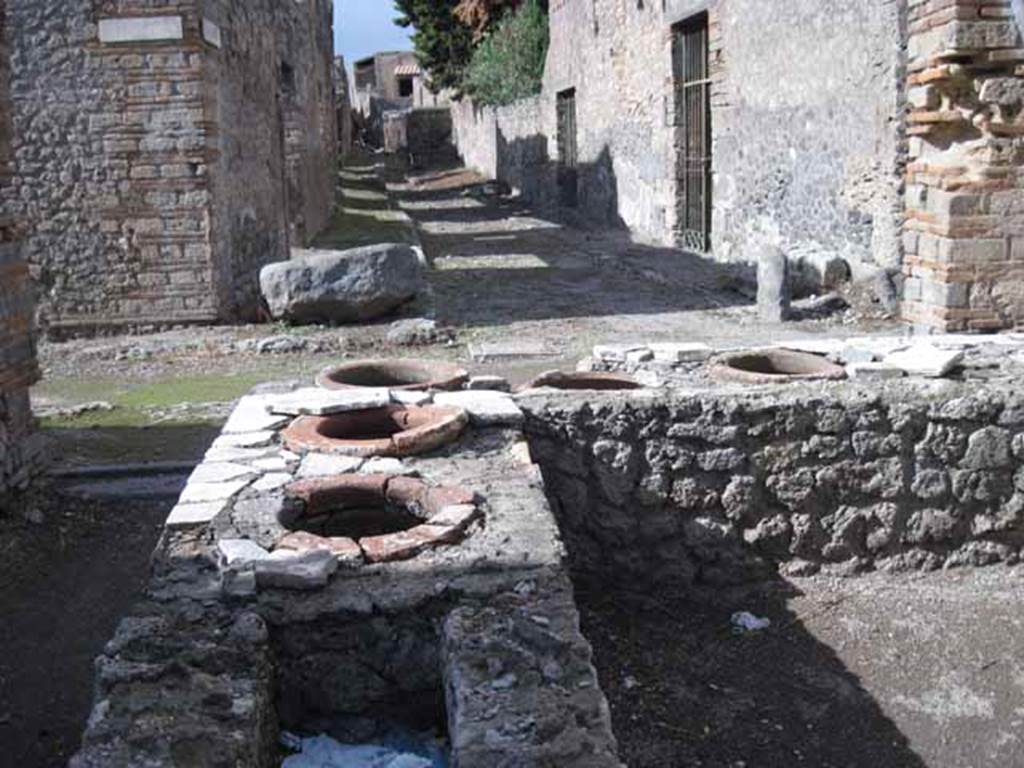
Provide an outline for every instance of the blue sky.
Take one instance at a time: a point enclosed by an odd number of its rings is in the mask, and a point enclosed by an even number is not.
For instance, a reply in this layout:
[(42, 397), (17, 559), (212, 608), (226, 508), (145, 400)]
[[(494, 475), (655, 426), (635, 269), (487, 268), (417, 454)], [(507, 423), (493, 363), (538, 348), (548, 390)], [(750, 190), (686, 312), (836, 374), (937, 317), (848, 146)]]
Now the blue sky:
[(398, 14), (391, 0), (334, 0), (335, 51), (344, 56), (349, 67), (355, 61), (382, 50), (411, 50), (412, 46), (406, 30), (394, 25), (393, 20)]

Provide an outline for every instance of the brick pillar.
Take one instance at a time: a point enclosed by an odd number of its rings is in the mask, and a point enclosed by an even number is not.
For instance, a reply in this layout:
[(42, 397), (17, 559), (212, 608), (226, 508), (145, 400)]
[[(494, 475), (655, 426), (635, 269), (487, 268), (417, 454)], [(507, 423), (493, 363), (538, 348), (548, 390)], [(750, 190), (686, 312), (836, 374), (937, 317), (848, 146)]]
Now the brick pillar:
[(1024, 323), (1024, 50), (1008, 0), (909, 0), (908, 83), (908, 139), (907, 200), (904, 232), (906, 284), (903, 309), (905, 320), (937, 331), (996, 330)]

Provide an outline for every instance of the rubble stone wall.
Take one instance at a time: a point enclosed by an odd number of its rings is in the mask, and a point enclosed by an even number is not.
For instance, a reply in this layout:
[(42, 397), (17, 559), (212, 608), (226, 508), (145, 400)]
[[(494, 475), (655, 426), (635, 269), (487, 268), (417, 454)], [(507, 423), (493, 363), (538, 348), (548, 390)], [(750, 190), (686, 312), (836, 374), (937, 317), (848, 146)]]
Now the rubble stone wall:
[[(7, 16), (13, 36), (13, 98), (17, 178), (5, 202), (27, 225), (26, 255), (40, 289), (44, 322), (53, 335), (108, 326), (210, 321), (250, 316), (256, 308), (258, 266), (288, 257), (289, 186), (304, 191), (295, 208), (314, 226), (330, 208), (330, 195), (308, 193), (306, 183), (290, 184), (286, 178), (283, 112), (276, 99), (280, 80), (279, 47), (297, 43), (286, 31), (298, 28), (312, 11), (309, 4), (204, 0), (9, 0)], [(313, 93), (302, 103), (321, 109), (331, 93), (328, 67), (322, 84), (314, 77), (300, 82)], [(330, 58), (330, 43), (318, 29), (316, 40), (294, 48), (310, 61)], [(320, 162), (321, 173), (328, 175), (333, 165)], [(323, 214), (308, 213), (319, 205)]]
[(904, 569), (1019, 561), (1024, 545), (1024, 402), (1017, 393), (995, 391), (938, 396), (904, 384), (877, 391), (842, 385), (833, 390), (811, 389), (743, 395), (683, 394), (652, 397), (539, 395), (523, 398), (532, 455), (543, 469), (546, 485), (574, 564), (582, 571), (647, 582), (665, 580), (721, 584), (765, 576), (779, 566), (800, 574), (824, 568), (846, 573), (871, 568)]
[(553, 165), (557, 158), (556, 94), (575, 88), (579, 152), (579, 204), (582, 212), (599, 221), (618, 220), (644, 239), (663, 244), (680, 244), (677, 168), (682, 138), (672, 65), (672, 26), (700, 12), (709, 11), (713, 156), (713, 198), (712, 255), (720, 260), (750, 260), (764, 241), (780, 245), (793, 256), (831, 253), (848, 259), (899, 265), (900, 167), (899, 118), (903, 104), (900, 4), (885, 0), (848, 3), (837, 0), (800, 0), (786, 4), (783, 14), (775, 5), (757, 0), (673, 0), (664, 3), (578, 2), (555, 0), (550, 4), (551, 42), (541, 96), (497, 110), (462, 104), (453, 107), (458, 147), (469, 164), (508, 181), (532, 199), (546, 203), (556, 199)]
[(1020, 64), (1024, 57), (1020, 33), (1013, 21), (1010, 0), (910, 0), (908, 156), (906, 199), (907, 204), (904, 316), (919, 325), (938, 330), (992, 330), (1024, 323), (1024, 177), (1021, 172), (1024, 143), (1024, 81)]
[[(23, 486), (36, 459), (33, 441), (29, 439), (34, 426), (27, 388), (39, 378), (32, 330), (33, 318), (33, 304), (27, 268), (22, 258), (22, 252), (16, 220), (0, 208), (0, 498), (9, 490)], [(10, 119), (10, 78), (8, 32), (5, 22), (5, 0), (0, 0), (0, 190), (9, 183), (11, 174), (12, 126)]]

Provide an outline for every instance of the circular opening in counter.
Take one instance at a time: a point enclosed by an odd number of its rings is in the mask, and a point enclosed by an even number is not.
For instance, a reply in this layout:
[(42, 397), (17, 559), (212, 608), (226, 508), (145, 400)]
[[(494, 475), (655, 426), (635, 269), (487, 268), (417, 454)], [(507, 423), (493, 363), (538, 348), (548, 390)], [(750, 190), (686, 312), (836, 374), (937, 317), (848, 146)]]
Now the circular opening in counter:
[(294, 452), (320, 452), (362, 457), (384, 456), (397, 457), (424, 453), (456, 441), (468, 423), (468, 416), (462, 409), (440, 406), (396, 406), (349, 412), (327, 416), (305, 416), (297, 419), (282, 432), (283, 443)]
[(335, 366), (322, 371), (317, 378), (317, 383), (320, 387), (329, 389), (372, 388), (386, 388), (405, 391), (448, 390), (459, 390), (469, 378), (468, 371), (456, 365), (442, 362), (418, 360), (365, 360)]
[(552, 388), (562, 390), (613, 391), (620, 391), (642, 389), (643, 385), (630, 376), (624, 374), (600, 372), (584, 372), (566, 373), (559, 371), (552, 371), (541, 374), (526, 385), (524, 389), (545, 388)]
[(298, 481), (286, 486), (286, 502), (278, 520), (290, 533), (282, 538), (276, 548), (303, 551), (326, 549), (341, 553), (358, 547), (367, 562), (384, 562), (411, 558), (424, 550), (460, 542), (478, 513), (475, 493), (456, 486), (429, 486), (421, 480), (402, 476), (345, 474), (332, 477)]
[(767, 384), (788, 381), (829, 380), (839, 380), (847, 378), (845, 369), (818, 355), (783, 349), (771, 349), (737, 353), (720, 358), (711, 364), (711, 375), (718, 380), (757, 384)]

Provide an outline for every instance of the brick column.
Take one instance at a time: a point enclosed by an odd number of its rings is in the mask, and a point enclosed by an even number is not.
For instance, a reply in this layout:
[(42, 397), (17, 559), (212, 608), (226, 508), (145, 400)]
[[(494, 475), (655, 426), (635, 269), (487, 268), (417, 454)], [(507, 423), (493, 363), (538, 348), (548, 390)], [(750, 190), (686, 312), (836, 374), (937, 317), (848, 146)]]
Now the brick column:
[(1024, 101), (1024, 51), (1008, 0), (909, 0), (908, 81), (908, 150), (906, 222), (904, 228), (906, 285), (902, 312), (906, 320), (937, 331), (996, 330), (1024, 323)]

